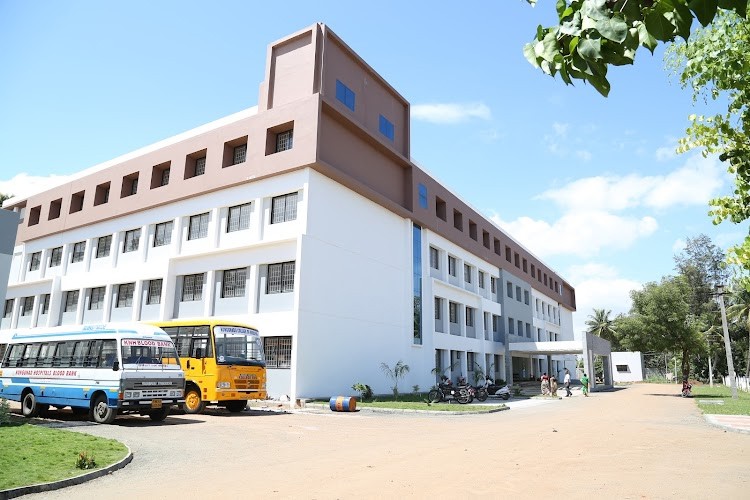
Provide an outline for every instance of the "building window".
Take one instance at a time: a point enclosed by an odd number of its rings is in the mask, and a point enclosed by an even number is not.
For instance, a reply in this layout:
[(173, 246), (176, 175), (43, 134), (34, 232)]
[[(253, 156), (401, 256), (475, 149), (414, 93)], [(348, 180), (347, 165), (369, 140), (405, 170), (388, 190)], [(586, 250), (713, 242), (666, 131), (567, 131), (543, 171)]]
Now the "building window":
[(295, 192), (275, 197), (272, 198), (271, 224), (281, 223), (289, 221), (296, 220), (297, 212), (297, 203), (298, 193)]
[(458, 304), (454, 302), (449, 302), (449, 319), (450, 323), (457, 324), (458, 322)]
[(431, 246), (429, 250), (430, 252), (430, 264), (431, 268), (435, 269), (439, 269), (439, 252), (436, 248), (432, 247)]
[(58, 219), (60, 216), (62, 204), (62, 199), (56, 199), (58, 200), (53, 200), (50, 204), (48, 220)]
[(434, 302), (434, 306), (435, 310), (434, 315), (436, 320), (440, 320), (442, 316), (442, 299), (438, 297), (435, 297)]
[(616, 364), (616, 370), (621, 373), (624, 372), (626, 373), (629, 372), (629, 365)]
[(51, 254), (49, 267), (55, 267), (60, 265), (62, 261), (62, 247), (57, 247), (52, 249)]
[(173, 229), (173, 221), (169, 221), (161, 223), (155, 225), (155, 233), (153, 246), (156, 247), (168, 245), (171, 243), (171, 237)]
[(198, 301), (202, 300), (202, 291), (204, 276), (203, 274), (196, 274), (192, 275), (185, 275), (183, 278), (183, 286), (181, 298), (181, 302), (192, 301)]
[(479, 271), (478, 274), (478, 284), (479, 288), (484, 289), (485, 287), (485, 276), (484, 272)]
[(169, 182), (170, 172), (170, 168), (165, 168), (167, 169), (162, 170), (161, 174), (160, 185), (163, 186), (167, 185)]
[(195, 159), (195, 163), (194, 176), (199, 176), (205, 174), (206, 158), (204, 155), (203, 157)]
[(493, 332), (498, 332), (499, 330), (499, 324), (500, 316), (494, 315), (492, 315), (492, 328)]
[(490, 277), (491, 291), (492, 294), (496, 293), (497, 287), (497, 279), (494, 277)]
[(450, 275), (455, 277), (457, 274), (456, 266), (457, 262), (456, 263), (456, 258), (451, 256), (448, 256), (448, 271)]
[(436, 216), (442, 220), (447, 222), (447, 207), (446, 202), (438, 197), (434, 200), (436, 201)]
[(33, 309), (35, 296), (29, 296), (29, 297), (25, 297), (21, 303), (21, 316), (31, 316)]
[(246, 268), (237, 269), (227, 270), (223, 271), (222, 290), (222, 298), (245, 297), (246, 279)]
[(513, 298), (513, 285), (511, 282), (507, 282), (506, 286), (507, 288), (507, 295), (509, 298)]
[(464, 279), (466, 283), (471, 283), (471, 266), (467, 264), (464, 264)]
[(44, 294), (41, 296), (40, 313), (42, 315), (48, 314), (51, 296), (51, 294)]
[(110, 189), (110, 182), (102, 184), (96, 186), (94, 201), (94, 206), (96, 206), (107, 203), (109, 199)]
[(140, 233), (141, 231), (139, 228), (134, 230), (126, 231), (125, 234), (125, 238), (123, 250), (123, 253), (133, 252), (138, 250), (139, 246)]
[(128, 307), (132, 307), (133, 303), (133, 299), (134, 293), (135, 283), (127, 283), (118, 285), (118, 294), (116, 306), (118, 308)]
[(463, 217), (462, 213), (457, 210), (454, 210), (453, 213), (454, 223), (454, 227), (460, 231), (463, 231)]
[(422, 256), (422, 227), (414, 223), (412, 235), (413, 241), (412, 249), (413, 265), (412, 269), (413, 275), (413, 343), (416, 345), (422, 345)]
[(418, 198), (420, 207), (424, 209), (428, 209), (428, 191), (426, 186), (420, 183), (418, 186)]
[(474, 308), (468, 307), (468, 305), (465, 309), (466, 316), (465, 320), (466, 326), (471, 327), (475, 326), (474, 325)]
[(99, 310), (103, 308), (105, 293), (105, 287), (99, 287), (95, 288), (92, 288), (91, 291), (90, 301), (88, 309), (91, 310)]
[(506, 260), (507, 262), (511, 262), (512, 259), (511, 250), (509, 246), (506, 246), (505, 249), (505, 254)]
[(515, 334), (515, 330), (514, 329), (515, 324), (514, 319), (509, 317), (508, 320), (508, 333), (511, 334)]
[(209, 212), (192, 216), (189, 218), (189, 226), (187, 239), (192, 240), (204, 238), (207, 236), (209, 217)]
[(236, 146), (233, 150), (232, 165), (235, 165), (240, 163), (244, 163), (246, 159), (247, 144), (241, 144), (243, 145)]
[(268, 265), (268, 273), (266, 285), (266, 293), (268, 294), (292, 292), (294, 288), (295, 261), (290, 262), (287, 262)]
[(516, 286), (516, 293), (515, 297), (517, 301), (521, 302), (521, 288), (520, 286)]
[(140, 173), (136, 172), (134, 173), (123, 177), (122, 181), (121, 194), (121, 198), (123, 198), (137, 194), (139, 174)]
[(40, 269), (41, 257), (41, 252), (34, 252), (31, 256), (29, 262), (29, 271), (33, 271), (38, 270)]
[(72, 194), (69, 212), (70, 214), (78, 212), (82, 210), (85, 196), (85, 190), (77, 193)]
[(33, 226), (38, 224), (40, 219), (41, 213), (41, 206), (35, 206), (37, 207), (32, 207), (29, 211), (28, 227), (29, 226)]
[(518, 327), (517, 332), (519, 336), (522, 336), (523, 334), (523, 321), (519, 320), (517, 320), (517, 325)]
[(339, 80), (337, 78), (336, 83), (336, 99), (338, 100), (348, 107), (351, 111), (355, 111), (355, 93)]
[(71, 255), (71, 263), (82, 262), (84, 259), (86, 244), (85, 240), (74, 244), (73, 251)]
[(292, 336), (286, 336), (284, 337), (263, 337), (264, 352), (266, 364), (266, 368), (291, 368), (291, 362)]
[(146, 303), (147, 305), (160, 304), (161, 300), (161, 294), (163, 279), (154, 279), (149, 281), (148, 292)]
[(531, 338), (531, 325), (528, 323), (526, 323), (525, 326), (526, 332), (526, 336), (529, 338)]
[(14, 302), (14, 299), (7, 299), (5, 302), (4, 309), (3, 318), (10, 318), (12, 314)]
[(390, 140), (394, 141), (395, 134), (394, 125), (386, 118), (381, 114), (379, 117), (379, 130), (381, 134), (382, 134)]
[(276, 153), (292, 149), (293, 143), (293, 130), (286, 130), (288, 131), (281, 132), (276, 135)]
[(65, 297), (65, 301), (63, 311), (66, 312), (76, 312), (79, 296), (79, 291), (77, 290), (66, 291)]
[(96, 258), (100, 258), (109, 256), (110, 254), (112, 235), (108, 235), (106, 236), (100, 237), (97, 239), (97, 243)]
[(228, 213), (226, 232), (228, 233), (248, 229), (250, 224), (251, 202), (237, 206), (229, 207)]
[(529, 295), (529, 291), (528, 290), (524, 290), (524, 303), (527, 305), (529, 305), (530, 301)]

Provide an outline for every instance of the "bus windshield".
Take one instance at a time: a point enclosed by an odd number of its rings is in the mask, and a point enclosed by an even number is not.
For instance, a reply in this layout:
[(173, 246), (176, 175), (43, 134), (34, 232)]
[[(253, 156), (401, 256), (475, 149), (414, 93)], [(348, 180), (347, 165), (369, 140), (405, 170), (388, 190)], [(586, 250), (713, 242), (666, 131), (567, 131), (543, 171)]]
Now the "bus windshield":
[(146, 339), (122, 339), (121, 344), (123, 365), (157, 365), (162, 366), (167, 365), (169, 368), (180, 369), (179, 360), (174, 345), (171, 341), (154, 340)]
[(214, 331), (217, 364), (230, 365), (246, 365), (265, 366), (264, 354), (261, 339), (257, 331), (248, 328), (231, 326), (215, 326)]

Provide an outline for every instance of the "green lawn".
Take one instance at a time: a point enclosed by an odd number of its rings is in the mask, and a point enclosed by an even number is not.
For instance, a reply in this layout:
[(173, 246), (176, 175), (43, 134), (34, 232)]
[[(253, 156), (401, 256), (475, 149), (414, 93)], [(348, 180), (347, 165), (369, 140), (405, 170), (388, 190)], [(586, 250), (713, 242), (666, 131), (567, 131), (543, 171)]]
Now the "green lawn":
[(29, 424), (10, 423), (0, 426), (0, 490), (70, 478), (91, 471), (76, 468), (76, 462), (80, 452), (85, 452), (95, 460), (96, 465), (95, 470), (119, 461), (127, 455), (127, 449), (123, 444), (113, 440), (96, 437), (76, 432), (47, 428)]
[[(505, 406), (499, 403), (495, 406), (464, 404), (460, 404), (455, 401), (441, 403), (427, 404), (427, 393), (408, 393), (404, 394), (400, 394), (397, 399), (390, 395), (377, 395), (371, 401), (364, 402), (357, 396), (357, 408), (377, 408), (438, 411), (488, 411), (495, 408)], [(326, 405), (330, 401), (325, 401)]]
[[(706, 414), (746, 415), (750, 415), (750, 393), (738, 390), (738, 399), (734, 401), (731, 397), (731, 388), (718, 385), (712, 388), (707, 385), (696, 386), (692, 388), (693, 398), (697, 400), (698, 407)], [(700, 400), (712, 401), (710, 403), (701, 403)], [(715, 404), (722, 400), (724, 404)]]

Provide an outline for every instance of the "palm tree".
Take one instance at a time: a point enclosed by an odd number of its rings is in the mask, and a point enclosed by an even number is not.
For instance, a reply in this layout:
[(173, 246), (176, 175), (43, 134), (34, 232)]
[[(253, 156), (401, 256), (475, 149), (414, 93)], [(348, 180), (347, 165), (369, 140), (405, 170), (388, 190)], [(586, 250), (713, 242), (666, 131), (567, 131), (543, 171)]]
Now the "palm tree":
[(381, 370), (395, 383), (392, 389), (394, 396), (397, 400), (399, 394), (398, 387), (398, 380), (404, 377), (406, 373), (408, 373), (410, 369), (408, 365), (399, 360), (394, 366), (393, 368), (389, 367), (386, 363), (382, 362), (380, 366)]
[(593, 308), (593, 313), (585, 323), (588, 328), (587, 332), (608, 340), (614, 344), (617, 344), (616, 331), (614, 320), (610, 318), (611, 310)]
[(746, 362), (746, 369), (745, 371), (746, 377), (750, 377), (750, 291), (742, 287), (737, 287), (733, 292), (730, 298), (730, 305), (727, 309), (726, 313), (729, 320), (736, 323), (741, 324), (748, 330), (748, 352)]

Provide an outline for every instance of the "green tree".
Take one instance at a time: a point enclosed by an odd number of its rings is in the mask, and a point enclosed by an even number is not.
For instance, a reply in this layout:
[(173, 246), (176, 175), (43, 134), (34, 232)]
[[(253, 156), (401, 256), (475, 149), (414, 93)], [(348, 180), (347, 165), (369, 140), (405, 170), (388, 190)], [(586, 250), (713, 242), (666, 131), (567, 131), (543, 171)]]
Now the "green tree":
[[(696, 31), (690, 38), (689, 43), (679, 43), (671, 46), (667, 53), (667, 66), (677, 72), (682, 86), (692, 89), (694, 100), (719, 100), (720, 104), (726, 103), (726, 111), (712, 116), (690, 116), (691, 123), (684, 138), (680, 140), (678, 151), (683, 152), (698, 148), (704, 156), (716, 153), (722, 161), (727, 162), (727, 170), (734, 176), (735, 188), (732, 194), (711, 200), (709, 213), (715, 225), (727, 220), (739, 224), (750, 217), (750, 20), (730, 12), (721, 12), (710, 26)], [(743, 267), (746, 271), (750, 270), (750, 235), (742, 244), (729, 249), (729, 260)]]
[(735, 286), (729, 298), (730, 304), (726, 311), (728, 320), (743, 328), (747, 333), (748, 350), (745, 361), (745, 376), (750, 378), (750, 291), (744, 286)]
[(399, 360), (392, 369), (387, 363), (382, 362), (380, 366), (381, 370), (393, 381), (394, 385), (392, 386), (392, 390), (395, 398), (397, 399), (399, 394), (398, 385), (399, 380), (405, 376), (409, 371), (410, 369), (408, 365)]
[(1, 208), (5, 200), (12, 198), (13, 196), (12, 194), (8, 194), (0, 193), (0, 206)]
[(689, 297), (692, 289), (683, 276), (665, 277), (658, 283), (652, 282), (645, 284), (642, 290), (631, 291), (632, 308), (630, 314), (631, 318), (624, 325), (618, 322), (618, 326), (624, 326), (622, 335), (633, 335), (633, 339), (628, 339), (628, 344), (644, 351), (675, 352), (681, 355), (681, 372), (683, 377), (689, 377), (691, 356), (704, 352), (705, 344), (699, 323), (691, 320)]
[(693, 238), (687, 238), (684, 250), (674, 256), (675, 268), (679, 274), (685, 278), (691, 290), (689, 301), (691, 314), (697, 317), (707, 312), (716, 310), (716, 304), (712, 298), (716, 285), (725, 284), (728, 277), (728, 271), (725, 261), (726, 257), (723, 251), (713, 243), (711, 239), (703, 233)]
[(617, 336), (615, 321), (610, 318), (611, 310), (593, 308), (593, 314), (589, 316), (585, 323), (587, 327), (587, 332), (598, 336), (611, 342), (613, 350), (618, 350), (620, 346)]
[[(524, 53), (529, 62), (551, 76), (558, 74), (566, 84), (571, 84), (576, 79), (589, 83), (603, 96), (608, 96), (610, 84), (606, 77), (609, 65), (633, 65), (637, 49), (642, 46), (653, 52), (659, 42), (672, 42), (678, 37), (687, 40), (691, 33), (693, 20), (697, 19), (703, 27), (709, 25), (719, 13), (732, 11), (742, 18), (746, 16), (748, 0), (557, 0), (556, 5), (559, 24), (551, 27), (538, 26), (535, 40), (524, 47)], [(534, 6), (537, 0), (526, 0)]]

